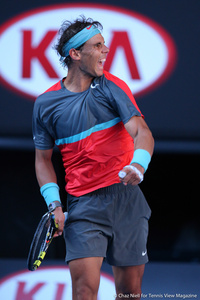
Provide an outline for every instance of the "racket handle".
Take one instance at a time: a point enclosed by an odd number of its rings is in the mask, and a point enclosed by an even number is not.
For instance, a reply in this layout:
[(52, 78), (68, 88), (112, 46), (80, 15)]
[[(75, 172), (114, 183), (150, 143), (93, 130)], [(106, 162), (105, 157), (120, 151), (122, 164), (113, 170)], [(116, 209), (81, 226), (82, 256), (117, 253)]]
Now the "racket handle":
[[(68, 216), (68, 212), (64, 212), (65, 218), (65, 222), (67, 220)], [(55, 218), (54, 214), (52, 213), (51, 215), (53, 219)]]
[[(54, 226), (57, 230), (58, 227), (58, 225), (59, 224), (55, 223), (55, 217), (53, 213), (51, 213), (51, 217), (54, 222)], [(65, 218), (64, 224), (67, 220), (68, 218), (68, 212), (64, 212)]]
[(68, 212), (64, 212), (65, 218), (65, 223), (67, 221), (68, 217)]

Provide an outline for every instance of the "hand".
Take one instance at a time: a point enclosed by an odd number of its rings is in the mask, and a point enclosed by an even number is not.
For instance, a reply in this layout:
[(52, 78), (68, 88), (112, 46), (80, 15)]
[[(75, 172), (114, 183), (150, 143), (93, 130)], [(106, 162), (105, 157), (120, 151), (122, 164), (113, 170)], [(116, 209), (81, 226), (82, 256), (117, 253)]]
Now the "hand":
[(65, 217), (64, 213), (63, 212), (61, 207), (57, 207), (53, 212), (53, 213), (55, 217), (55, 223), (58, 224), (58, 229), (54, 235), (54, 237), (58, 237), (58, 236), (62, 235), (64, 227)]
[(119, 172), (119, 177), (121, 181), (122, 181), (124, 185), (130, 184), (133, 185), (137, 185), (143, 181), (143, 178), (144, 168), (137, 164), (133, 164), (131, 165), (125, 166), (122, 171)]

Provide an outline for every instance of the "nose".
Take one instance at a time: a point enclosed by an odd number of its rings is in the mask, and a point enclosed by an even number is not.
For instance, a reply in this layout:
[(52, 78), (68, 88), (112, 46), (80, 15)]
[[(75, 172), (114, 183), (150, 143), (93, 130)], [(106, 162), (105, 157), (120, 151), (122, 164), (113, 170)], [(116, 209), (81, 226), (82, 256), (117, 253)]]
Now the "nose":
[(108, 53), (109, 52), (109, 48), (105, 45), (103, 45), (103, 51), (104, 53)]

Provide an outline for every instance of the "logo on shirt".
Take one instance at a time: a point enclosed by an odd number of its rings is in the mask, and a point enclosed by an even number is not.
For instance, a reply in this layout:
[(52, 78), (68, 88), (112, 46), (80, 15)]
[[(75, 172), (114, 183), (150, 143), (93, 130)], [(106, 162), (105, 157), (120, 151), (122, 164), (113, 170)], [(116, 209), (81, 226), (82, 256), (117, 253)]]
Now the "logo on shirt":
[(143, 251), (142, 254), (142, 256), (145, 256), (147, 253), (147, 251)]
[(91, 84), (91, 88), (93, 89), (97, 87), (99, 84), (94, 84), (96, 85)]
[[(106, 46), (110, 48), (104, 67), (108, 71), (126, 82), (135, 96), (151, 90), (168, 77), (173, 70), (176, 58), (176, 48), (173, 40), (166, 30), (157, 23), (147, 17), (133, 11), (113, 6), (109, 6), (98, 4), (73, 4), (71, 3), (44, 7), (29, 11), (23, 14), (16, 16), (12, 19), (1, 25), (0, 30), (1, 37), (0, 41), (1, 57), (0, 55), (1, 75), (1, 82), (13, 90), (20, 92), (34, 99), (67, 74), (67, 71), (61, 67), (58, 56), (52, 46), (57, 42), (57, 33), (64, 19), (74, 20), (81, 14), (92, 17), (102, 23), (103, 27), (103, 34)], [(8, 51), (8, 46), (12, 40), (12, 52)], [(12, 69), (12, 81), (10, 76)]]

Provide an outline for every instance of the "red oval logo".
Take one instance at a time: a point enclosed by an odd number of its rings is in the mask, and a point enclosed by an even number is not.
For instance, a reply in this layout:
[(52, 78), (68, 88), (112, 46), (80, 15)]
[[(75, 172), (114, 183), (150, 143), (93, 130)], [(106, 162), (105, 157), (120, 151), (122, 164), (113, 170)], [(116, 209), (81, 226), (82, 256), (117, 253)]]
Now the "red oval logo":
[[(72, 299), (72, 286), (70, 273), (68, 267), (55, 266), (53, 267), (40, 267), (37, 271), (33, 272), (28, 271), (24, 271), (14, 274), (2, 279), (0, 282), (0, 299), (12, 300), (15, 299), (29, 299), (42, 300), (46, 299), (50, 300), (63, 299)], [(99, 300), (109, 299), (113, 298), (115, 293), (115, 289), (113, 277), (109, 275), (102, 272), (100, 279), (100, 283), (98, 295)]]
[[(125, 81), (131, 89), (133, 94), (137, 96), (149, 91), (163, 82), (173, 70), (176, 59), (176, 48), (173, 40), (167, 32), (158, 24), (146, 17), (135, 12), (112, 6), (103, 5), (83, 4), (73, 4), (49, 6), (27, 12), (12, 19), (0, 27), (1, 41), (0, 40), (1, 55), (0, 59), (1, 73), (0, 78), (3, 84), (14, 90), (32, 98), (35, 98), (42, 93), (61, 78), (65, 76), (67, 71), (62, 68), (59, 63), (59, 59), (52, 47), (56, 43), (57, 32), (64, 19), (73, 20), (82, 14), (101, 22), (104, 28), (103, 33), (106, 44), (110, 49), (105, 65), (105, 69)], [(12, 40), (12, 48), (8, 46)]]

